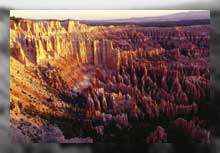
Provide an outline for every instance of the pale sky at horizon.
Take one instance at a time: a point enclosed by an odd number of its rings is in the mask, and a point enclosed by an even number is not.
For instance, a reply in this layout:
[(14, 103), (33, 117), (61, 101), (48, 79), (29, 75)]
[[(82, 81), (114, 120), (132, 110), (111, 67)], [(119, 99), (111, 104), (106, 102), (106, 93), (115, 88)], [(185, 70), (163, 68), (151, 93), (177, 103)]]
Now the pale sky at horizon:
[[(185, 5), (189, 6), (190, 4), (198, 6), (202, 6), (204, 7), (200, 9), (208, 8), (207, 7), (211, 6), (209, 5), (216, 6), (215, 2), (218, 2), (218, 0), (0, 0), (0, 6), (13, 9), (80, 9), (78, 10), (85, 9), (159, 9), (163, 8), (174, 9), (179, 6), (183, 6), (183, 10)], [(185, 7), (185, 9), (190, 9), (189, 7)]]
[(86, 20), (99, 20), (118, 19), (123, 19), (135, 17), (145, 17), (160, 16), (178, 13), (182, 12), (195, 11), (201, 11), (199, 10), (11, 10), (10, 12), (10, 16), (11, 16), (34, 19), (61, 19), (59, 20), (67, 19)]

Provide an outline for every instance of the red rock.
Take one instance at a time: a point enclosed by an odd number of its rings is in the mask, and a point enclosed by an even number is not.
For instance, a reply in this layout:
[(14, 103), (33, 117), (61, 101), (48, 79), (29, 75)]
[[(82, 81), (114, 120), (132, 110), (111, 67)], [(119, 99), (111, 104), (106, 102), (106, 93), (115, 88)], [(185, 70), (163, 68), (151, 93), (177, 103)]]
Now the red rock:
[(146, 143), (162, 143), (167, 141), (167, 135), (165, 131), (161, 126), (157, 126), (156, 130), (151, 133), (150, 134), (146, 139)]

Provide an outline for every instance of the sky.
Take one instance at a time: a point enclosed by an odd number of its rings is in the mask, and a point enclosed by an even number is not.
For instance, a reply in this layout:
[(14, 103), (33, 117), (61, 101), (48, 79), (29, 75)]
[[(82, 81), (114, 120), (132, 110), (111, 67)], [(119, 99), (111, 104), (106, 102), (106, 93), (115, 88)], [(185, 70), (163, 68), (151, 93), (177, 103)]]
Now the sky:
[[(80, 9), (78, 10), (85, 9), (161, 9), (159, 8), (174, 9), (183, 6), (182, 10), (183, 9), (190, 9), (190, 6), (195, 6), (198, 8), (202, 9), (206, 9), (212, 7), (217, 6), (216, 3), (220, 0), (0, 0), (0, 7), (5, 7), (15, 9)], [(183, 7), (186, 6), (185, 8)]]
[(123, 19), (135, 17), (145, 17), (160, 16), (165, 15), (191, 11), (192, 10), (11, 10), (10, 12), (10, 16), (11, 16), (34, 19), (61, 19), (59, 20), (67, 19), (86, 20), (99, 20), (118, 19)]

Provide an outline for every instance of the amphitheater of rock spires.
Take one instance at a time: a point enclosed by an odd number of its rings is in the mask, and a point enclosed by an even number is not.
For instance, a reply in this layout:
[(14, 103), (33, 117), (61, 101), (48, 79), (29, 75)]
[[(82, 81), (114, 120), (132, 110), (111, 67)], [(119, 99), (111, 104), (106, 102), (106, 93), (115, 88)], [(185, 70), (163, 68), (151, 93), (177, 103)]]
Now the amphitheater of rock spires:
[(72, 20), (35, 20), (16, 18), (10, 18), (10, 47), (11, 51), (10, 62), (10, 122), (12, 142), (28, 143), (33, 142), (85, 143), (106, 142), (132, 143), (193, 142), (210, 143), (210, 127), (207, 115), (207, 107), (210, 100), (210, 73), (209, 52), (210, 24), (180, 26), (150, 27), (129, 24), (119, 25), (91, 25)]

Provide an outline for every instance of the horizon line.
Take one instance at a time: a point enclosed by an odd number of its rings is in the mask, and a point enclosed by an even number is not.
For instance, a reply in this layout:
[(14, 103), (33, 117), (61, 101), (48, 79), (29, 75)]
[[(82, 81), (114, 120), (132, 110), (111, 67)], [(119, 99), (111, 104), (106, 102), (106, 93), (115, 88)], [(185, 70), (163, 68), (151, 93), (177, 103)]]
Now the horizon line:
[[(160, 17), (182, 13), (197, 12), (211, 12), (208, 10), (10, 10), (10, 18), (13, 17), (25, 19), (38, 20), (75, 20), (84, 21), (82, 20), (91, 21), (116, 20), (120, 20), (120, 19), (124, 20), (129, 19), (142, 18), (147, 17), (151, 18)], [(121, 17), (120, 15), (119, 13), (121, 13)]]

